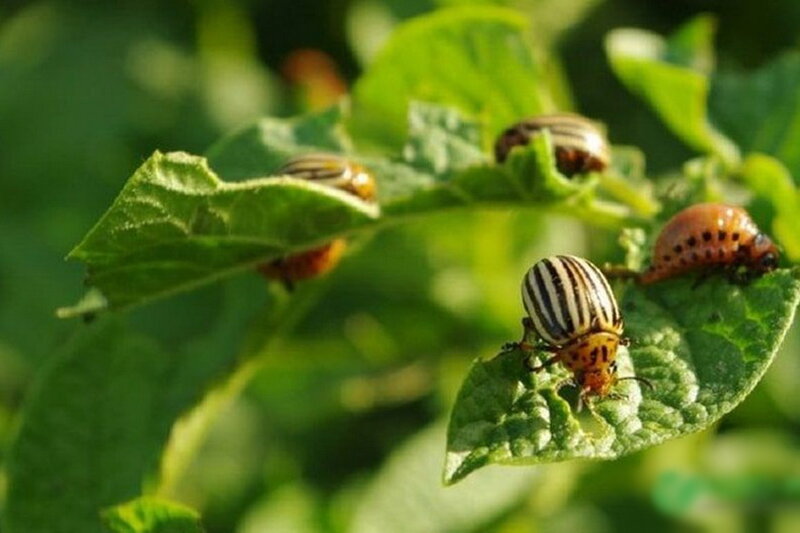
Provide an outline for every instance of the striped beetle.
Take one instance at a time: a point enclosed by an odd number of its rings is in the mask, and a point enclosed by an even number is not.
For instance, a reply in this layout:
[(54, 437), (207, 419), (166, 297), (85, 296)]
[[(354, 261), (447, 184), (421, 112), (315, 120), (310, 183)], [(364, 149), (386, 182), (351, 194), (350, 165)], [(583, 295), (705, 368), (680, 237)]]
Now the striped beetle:
[[(363, 167), (341, 156), (327, 153), (312, 153), (293, 157), (286, 162), (276, 173), (321, 184), (346, 191), (365, 201), (374, 201), (376, 186), (374, 177)], [(269, 279), (280, 279), (289, 289), (293, 287), (294, 282), (319, 276), (333, 269), (338, 263), (346, 248), (346, 240), (339, 238), (327, 244), (268, 262), (257, 267), (259, 272)]]
[(293, 157), (286, 162), (277, 172), (278, 175), (285, 175), (318, 183), (346, 191), (365, 201), (370, 201), (374, 200), (376, 188), (374, 177), (363, 167), (339, 155), (327, 153), (312, 153)]
[(640, 283), (649, 284), (694, 270), (705, 269), (700, 279), (713, 267), (726, 269), (731, 280), (735, 282), (746, 282), (777, 267), (779, 251), (770, 238), (760, 231), (745, 209), (713, 202), (691, 206), (674, 215), (665, 225), (657, 239), (649, 269), (638, 277)]
[(498, 138), (495, 144), (495, 158), (498, 163), (504, 162), (513, 147), (529, 144), (532, 135), (546, 128), (550, 133), (555, 150), (558, 170), (567, 177), (592, 171), (603, 171), (610, 164), (610, 153), (607, 138), (598, 124), (580, 115), (568, 113), (558, 113), (532, 117), (519, 122), (505, 130)]
[(531, 267), (523, 278), (521, 289), (523, 303), (528, 315), (523, 321), (525, 332), (523, 340), (515, 345), (526, 351), (532, 351), (535, 347), (527, 342), (531, 331), (535, 332), (545, 344), (544, 349), (555, 354), (539, 366), (531, 366), (530, 360), (525, 361), (532, 372), (538, 372), (560, 361), (566, 368), (573, 372), (574, 381), (580, 389), (581, 398), (588, 395), (607, 396), (617, 381), (621, 379), (635, 379), (650, 384), (645, 380), (637, 377), (617, 378), (616, 354), (620, 344), (627, 345), (627, 340), (622, 337), (623, 321), (613, 293), (606, 279), (597, 267), (587, 260), (567, 255), (559, 255), (542, 259)]

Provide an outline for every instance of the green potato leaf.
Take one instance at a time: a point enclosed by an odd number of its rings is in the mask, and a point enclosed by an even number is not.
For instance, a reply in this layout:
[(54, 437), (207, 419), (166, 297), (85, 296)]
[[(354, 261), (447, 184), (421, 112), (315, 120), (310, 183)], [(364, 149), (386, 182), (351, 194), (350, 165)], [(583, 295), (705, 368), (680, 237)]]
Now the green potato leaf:
[(342, 191), (287, 177), (264, 178), (228, 183), (220, 181), (202, 158), (183, 153), (162, 154), (157, 152), (140, 167), (126, 185), (110, 209), (68, 257), (88, 264), (88, 283), (101, 291), (111, 307), (117, 309), (214, 281), (234, 271), (254, 267), (261, 262), (303, 247), (309, 247), (378, 217), (379, 209)]
[(158, 459), (158, 441), (167, 437), (172, 419), (164, 417), (169, 413), (176, 414), (169, 406), (169, 395), (163, 386), (165, 378), (172, 369), (170, 357), (147, 340), (126, 334), (118, 324), (104, 322), (85, 329), (54, 355), (29, 397), (19, 433), (10, 451), (8, 469), (9, 489), (4, 516), (4, 529), (12, 533), (91, 533), (104, 531), (99, 510), (138, 495), (143, 480), (142, 473), (156, 468)]
[(219, 140), (207, 152), (208, 163), (223, 181), (237, 181), (272, 175), (290, 157), (298, 153), (320, 151), (339, 153), (349, 151), (352, 143), (341, 125), (343, 110), (341, 106), (334, 106), (319, 113), (306, 115), (290, 119), (264, 118), (253, 124)]
[(515, 349), (487, 360), (476, 360), (462, 386), (450, 420), (444, 480), (450, 484), (487, 464), (530, 464), (579, 458), (612, 459), (708, 427), (743, 400), (763, 376), (791, 323), (800, 297), (800, 280), (797, 271), (779, 270), (741, 288), (721, 279), (711, 279), (694, 289), (692, 279), (677, 279), (646, 287), (629, 286), (620, 302), (631, 347), (618, 353), (619, 375), (643, 377), (652, 383), (653, 391), (632, 380), (620, 382), (614, 390), (625, 398), (594, 398), (589, 408), (578, 417), (570, 403), (557, 393), (558, 384), (570, 376), (559, 364), (535, 375), (524, 368), (525, 353)]
[(774, 158), (763, 154), (755, 153), (749, 155), (744, 161), (740, 170), (742, 180), (754, 194), (756, 198), (766, 200), (772, 208), (774, 214), (769, 234), (779, 242), (786, 256), (793, 261), (800, 260), (800, 207), (800, 193), (787, 169), (781, 162)]
[[(352, 533), (367, 533), (377, 531), (388, 533), (438, 533), (475, 530), (511, 507), (536, 490), (547, 486), (547, 476), (544, 470), (530, 471), (499, 469), (485, 471), (459, 486), (451, 488), (442, 486), (438, 477), (442, 443), (445, 436), (444, 423), (437, 423), (426, 428), (400, 446), (370, 484), (356, 508), (351, 526), (348, 530)], [(571, 472), (563, 471), (563, 475), (568, 476)]]
[(133, 332), (112, 317), (100, 317), (88, 326), (78, 325), (76, 334), (53, 354), (28, 395), (21, 424), (8, 453), (8, 494), (5, 502), (3, 531), (31, 533), (103, 532), (99, 511), (145, 494), (168, 497), (215, 416), (226, 407), (246, 383), (256, 361), (275, 339), (289, 330), (318, 297), (321, 284), (299, 287), (291, 296), (281, 289), (266, 290), (261, 279), (243, 277), (226, 284), (204, 334), (169, 349)]
[(513, 10), (487, 6), (469, 6), (442, 10), (416, 18), (398, 27), (363, 77), (356, 84), (353, 91), (353, 115), (350, 127), (360, 141), (396, 149), (401, 147), (405, 138), (406, 117), (410, 100), (419, 100), (450, 105), (486, 124), (486, 140), (491, 139), (506, 127), (526, 116), (550, 110), (554, 107), (541, 65), (535, 60), (527, 35), (529, 24), (523, 15)]
[[(632, 209), (623, 204), (595, 200), (597, 175), (565, 177), (557, 170), (552, 141), (548, 132), (533, 136), (529, 145), (513, 149), (504, 165), (495, 165), (480, 147), (480, 126), (450, 108), (416, 102), (409, 109), (409, 138), (399, 157), (392, 158), (343, 153), (370, 170), (377, 181), (379, 206), (362, 201), (343, 191), (286, 176), (269, 176), (288, 155), (324, 150), (340, 153), (350, 144), (347, 137), (337, 132), (338, 111), (289, 121), (268, 119), (237, 133), (213, 148), (209, 159), (219, 167), (219, 175), (204, 158), (183, 153), (154, 154), (131, 177), (109, 210), (67, 258), (83, 261), (88, 267), (87, 283), (94, 289), (76, 307), (59, 310), (60, 316), (71, 316), (109, 308), (117, 311), (206, 284), (239, 272), (250, 271), (258, 264), (350, 234), (417, 215), (459, 206), (531, 204), (555, 208), (594, 220), (598, 224), (618, 225), (631, 215)], [(635, 208), (635, 197), (616, 196)], [(234, 181), (222, 181), (220, 175)]]
[(714, 62), (711, 47), (715, 20), (709, 16), (701, 15), (691, 20), (667, 40), (649, 31), (626, 28), (614, 30), (607, 36), (605, 44), (607, 56), (613, 71), (628, 89), (646, 101), (673, 132), (688, 145), (699, 151), (715, 154), (732, 167), (740, 160), (737, 146), (710, 122), (708, 107), (708, 97), (710, 89), (709, 73)]
[(201, 533), (205, 530), (201, 526), (199, 513), (182, 505), (169, 501), (153, 498), (143, 497), (108, 509), (102, 512), (102, 517), (108, 530), (113, 533)]
[(715, 122), (745, 151), (761, 152), (774, 156), (786, 165), (795, 178), (796, 184), (800, 178), (800, 82), (800, 53), (789, 52), (753, 72), (743, 73), (719, 73), (713, 80), (710, 101), (710, 112)]

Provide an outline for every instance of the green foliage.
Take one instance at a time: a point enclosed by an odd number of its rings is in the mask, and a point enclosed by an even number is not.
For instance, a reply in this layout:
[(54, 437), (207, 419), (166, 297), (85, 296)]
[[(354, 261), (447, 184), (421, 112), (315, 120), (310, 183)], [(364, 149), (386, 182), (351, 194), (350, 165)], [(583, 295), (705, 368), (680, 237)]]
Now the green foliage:
[[(271, 5), (238, 1), (128, 7), (123, 18), (113, 8), (42, 1), (27, 7), (0, 7), (0, 119), (10, 132), (0, 148), (0, 193), (6, 200), (0, 220), (0, 442), (11, 445), (1, 472), (7, 480), (3, 531), (16, 532), (102, 531), (103, 521), (115, 531), (200, 531), (198, 514), (171, 501), (192, 502), (210, 531), (494, 531), (635, 530), (642, 521), (658, 530), (686, 517), (665, 488), (655, 503), (673, 514), (668, 519), (654, 508), (647, 492), (663, 470), (693, 467), (697, 455), (716, 452), (715, 424), (727, 411), (726, 428), (798, 423), (790, 396), (799, 384), (791, 351), (800, 341), (796, 328), (779, 362), (753, 394), (791, 321), (800, 291), (796, 267), (783, 269), (741, 288), (713, 276), (694, 291), (688, 277), (649, 287), (618, 285), (630, 348), (620, 350), (620, 375), (647, 377), (654, 391), (627, 380), (616, 387), (625, 397), (598, 399), (576, 414), (563, 367), (531, 375), (517, 350), (466, 365), (510, 337), (521, 311), (516, 288), (520, 274), (542, 255), (570, 252), (600, 261), (620, 258), (619, 229), (630, 266), (643, 267), (661, 221), (687, 204), (711, 199), (745, 204), (761, 227), (782, 246), (784, 266), (800, 259), (796, 51), (785, 52), (751, 73), (730, 71), (729, 65), (746, 64), (725, 39), (776, 46), (749, 25), (722, 28), (719, 53), (713, 48), (715, 17), (701, 14), (666, 39), (644, 30), (614, 29), (619, 20), (665, 27), (679, 23), (655, 4), (588, 0), (496, 2), (517, 7), (461, 6), (402, 21), (445, 1), (362, 0), (348, 10), (319, 0)], [(498, 166), (490, 153), (496, 134), (522, 117), (571, 106), (567, 79), (579, 80), (580, 110), (611, 125), (609, 136), (636, 146), (614, 146), (612, 167), (605, 172), (567, 178), (555, 168), (552, 137), (544, 131)], [(378, 183), (378, 205), (274, 173), (290, 155), (321, 151), (342, 154), (372, 171)], [(349, 258), (329, 278), (302, 283), (291, 293), (254, 275), (255, 265), (341, 236), (350, 240)], [(355, 66), (337, 30), (344, 16), (356, 43), (350, 43), (365, 66), (348, 99), (322, 111), (288, 106), (315, 84), (348, 85)], [(89, 290), (78, 304), (59, 313), (91, 319), (100, 311), (127, 311), (86, 325), (52, 318), (52, 307), (78, 294), (79, 265), (59, 260), (120, 188), (119, 197), (69, 256), (87, 265)], [(562, 65), (556, 53), (579, 41), (595, 50), (604, 33), (611, 70), (656, 112), (645, 115), (615, 87), (606, 92), (604, 63), (583, 55)], [(449, 429), (445, 481), (452, 484), (485, 464), (559, 463), (548, 467), (483, 469), (454, 487), (441, 487), (442, 424), (461, 383)], [(334, 58), (316, 63), (299, 83), (287, 52), (306, 40)], [(702, 156), (686, 163), (651, 139), (657, 119)], [(198, 152), (231, 126), (267, 113), (287, 118), (263, 118), (214, 143), (205, 158), (182, 152), (156, 153), (121, 183), (155, 146)], [(36, 372), (21, 417), (15, 412), (29, 375)], [(647, 157), (668, 173), (645, 172), (645, 155), (637, 146), (648, 146)], [(255, 384), (234, 408), (223, 412), (254, 377)], [(605, 463), (562, 462), (572, 458), (623, 459)], [(260, 64), (281, 65), (282, 83)], [(705, 429), (697, 438), (675, 439)]]
[[(409, 138), (401, 158), (353, 157), (375, 174), (380, 194), (380, 208), (355, 198), (351, 194), (290, 177), (252, 177), (262, 168), (264, 176), (275, 172), (277, 163), (293, 152), (327, 149), (341, 115), (332, 111), (298, 121), (267, 120), (234, 135), (211, 150), (211, 159), (221, 167), (223, 175), (244, 181), (222, 182), (203, 158), (183, 153), (155, 154), (135, 172), (111, 207), (85, 238), (68, 256), (88, 264), (88, 284), (100, 290), (102, 298), (96, 296), (60, 313), (64, 316), (98, 310), (107, 305), (112, 309), (122, 309), (217, 280), (294, 251), (308, 249), (337, 235), (346, 235), (399, 217), (472, 204), (531, 203), (536, 205), (575, 205), (587, 216), (605, 217), (606, 224), (617, 224), (628, 216), (624, 206), (596, 204), (591, 192), (598, 185), (595, 177), (567, 179), (557, 171), (549, 132), (535, 136), (529, 146), (513, 150), (503, 167), (489, 164), (479, 146), (479, 136), (475, 124), (464, 120), (454, 110), (430, 104), (412, 103), (409, 118)], [(349, 144), (346, 138), (338, 137), (338, 147)]]
[(269, 175), (281, 167), (288, 157), (301, 152), (323, 151), (342, 152), (350, 149), (350, 141), (340, 126), (342, 111), (341, 107), (335, 106), (322, 112), (287, 120), (274, 118), (264, 118), (253, 125), (222, 138), (209, 149), (207, 154), (209, 164), (223, 180), (236, 181), (257, 178)]
[(369, 70), (356, 84), (353, 91), (354, 114), (352, 124), (356, 137), (370, 143), (397, 149), (402, 145), (409, 101), (420, 100), (454, 106), (474, 118), (480, 119), (486, 126), (484, 143), (488, 143), (504, 128), (523, 117), (551, 110), (553, 105), (542, 66), (535, 59), (526, 33), (530, 27), (523, 16), (512, 10), (486, 6), (472, 6), (445, 10), (413, 20), (398, 28), (375, 59)]
[[(10, 531), (43, 532), (102, 531), (99, 510), (136, 497), (143, 489), (160, 490), (173, 482), (192, 452), (192, 443), (203, 430), (204, 417), (210, 417), (242, 386), (231, 379), (233, 361), (245, 362), (264, 341), (287, 327), (297, 315), (286, 310), (286, 296), (259, 295), (246, 280), (229, 286), (213, 325), (180, 349), (168, 350), (112, 320), (101, 320), (80, 330), (50, 361), (30, 395), (24, 419), (9, 455), (9, 490), (4, 524)], [(238, 350), (249, 324), (240, 317), (251, 315), (268, 301), (270, 312), (258, 317), (258, 334)]]
[(800, 219), (798, 215), (800, 211), (800, 190), (796, 187), (788, 170), (777, 160), (763, 154), (754, 153), (748, 156), (743, 163), (740, 172), (743, 181), (755, 195), (757, 199), (763, 199), (771, 206), (773, 211), (771, 232), (783, 246), (783, 252), (793, 261), (800, 259)]
[(433, 533), (476, 528), (485, 523), (539, 486), (546, 484), (545, 472), (519, 470), (515, 471), (501, 470), (487, 471), (455, 488), (446, 488), (439, 483), (439, 468), (441, 461), (441, 446), (446, 433), (442, 424), (438, 423), (422, 431), (398, 450), (367, 489), (356, 509), (351, 532), (356, 533), (368, 533), (379, 529), (387, 533)]
[(448, 454), (444, 480), (452, 484), (486, 463), (527, 464), (576, 458), (616, 458), (672, 438), (707, 428), (743, 400), (766, 371), (792, 321), (800, 296), (800, 283), (796, 271), (781, 270), (746, 287), (736, 287), (723, 280), (713, 280), (693, 289), (691, 280), (672, 281), (647, 288), (629, 287), (621, 301), (631, 348), (619, 352), (619, 375), (645, 377), (655, 388), (651, 391), (632, 381), (616, 386), (624, 399), (605, 398), (591, 402), (590, 418), (578, 419), (568, 401), (558, 395), (558, 385), (569, 373), (561, 369), (533, 375), (524, 368), (525, 353), (516, 350), (475, 362), (456, 401), (448, 434)]
[(708, 95), (711, 87), (706, 73), (711, 69), (709, 48), (713, 34), (713, 20), (708, 17), (696, 17), (667, 41), (648, 31), (629, 29), (619, 29), (610, 33), (606, 41), (606, 48), (610, 64), (615, 73), (628, 88), (649, 103), (669, 128), (691, 147), (701, 151), (716, 154), (731, 166), (738, 162), (738, 151), (735, 145), (711, 124), (708, 112)]
[(204, 531), (200, 523), (200, 518), (197, 512), (185, 506), (164, 500), (144, 497), (108, 509), (103, 512), (103, 519), (109, 531), (113, 533), (200, 533)]
[(43, 532), (103, 532), (99, 510), (137, 496), (143, 480), (142, 473), (156, 470), (160, 450), (158, 443), (166, 438), (175, 413), (168, 403), (168, 390), (163, 389), (164, 380), (171, 370), (169, 357), (149, 341), (138, 336), (128, 336), (118, 325), (107, 323), (93, 326), (75, 337), (52, 360), (31, 394), (22, 424), (9, 460), (10, 485), (4, 526), (10, 531)]
[(751, 73), (721, 72), (712, 80), (712, 87), (709, 103), (709, 110), (715, 122), (745, 151), (763, 152), (774, 156), (784, 163), (797, 181), (800, 174), (800, 150), (796, 142), (799, 130), (800, 96), (797, 89), (800, 84), (800, 54), (790, 51)]
[(100, 289), (112, 308), (122, 308), (212, 281), (231, 271), (243, 269), (302, 247), (309, 247), (323, 239), (375, 219), (378, 215), (377, 209), (343, 192), (308, 182), (287, 178), (255, 179), (243, 182), (224, 183), (208, 168), (204, 159), (182, 153), (161, 154), (156, 153), (134, 174), (110, 209), (87, 236), (70, 254), (69, 258), (82, 260), (89, 265), (88, 283)]

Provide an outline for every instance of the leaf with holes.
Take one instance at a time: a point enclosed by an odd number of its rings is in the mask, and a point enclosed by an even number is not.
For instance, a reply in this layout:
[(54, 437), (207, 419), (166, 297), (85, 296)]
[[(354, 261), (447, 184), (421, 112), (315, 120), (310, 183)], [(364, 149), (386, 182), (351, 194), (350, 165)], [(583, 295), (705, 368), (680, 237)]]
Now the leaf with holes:
[(647, 287), (627, 286), (621, 301), (630, 349), (621, 348), (618, 356), (620, 377), (636, 375), (653, 383), (652, 391), (631, 380), (617, 384), (616, 389), (624, 398), (593, 398), (590, 408), (577, 415), (572, 405), (557, 392), (557, 385), (569, 375), (562, 367), (533, 375), (524, 368), (525, 355), (519, 350), (502, 353), (490, 360), (476, 360), (461, 388), (450, 420), (444, 480), (451, 484), (486, 464), (530, 464), (580, 458), (612, 459), (707, 427), (742, 401), (759, 381), (772, 360), (792, 320), (800, 297), (800, 271), (778, 270), (743, 288), (719, 279), (708, 280), (694, 290), (692, 279), (678, 279)]

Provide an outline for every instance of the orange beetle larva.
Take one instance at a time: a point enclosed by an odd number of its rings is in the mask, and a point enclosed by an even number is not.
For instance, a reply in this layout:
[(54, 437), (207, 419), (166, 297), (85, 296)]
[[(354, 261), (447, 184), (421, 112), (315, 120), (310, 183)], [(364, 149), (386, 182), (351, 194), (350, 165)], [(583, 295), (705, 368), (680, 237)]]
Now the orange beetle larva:
[(495, 144), (495, 158), (498, 163), (504, 162), (513, 147), (528, 144), (532, 135), (547, 128), (550, 133), (555, 150), (558, 170), (568, 178), (575, 174), (593, 171), (602, 171), (609, 166), (610, 156), (608, 142), (601, 128), (595, 122), (576, 114), (558, 113), (532, 117), (519, 122), (505, 130), (498, 138)]
[[(325, 153), (314, 153), (294, 157), (289, 160), (275, 173), (315, 182), (346, 191), (365, 201), (374, 201), (376, 188), (374, 177), (363, 167), (338, 155)], [(319, 247), (274, 260), (259, 266), (257, 270), (267, 278), (282, 280), (286, 286), (291, 288), (294, 282), (319, 276), (333, 269), (338, 263), (346, 248), (346, 240), (336, 239), (331, 242)]]
[(718, 267), (727, 269), (732, 281), (744, 282), (775, 269), (778, 263), (779, 251), (769, 237), (762, 233), (745, 210), (740, 207), (714, 203), (704, 203), (689, 207), (674, 215), (665, 225), (656, 241), (650, 268), (638, 277), (639, 283), (648, 284), (696, 270)]

